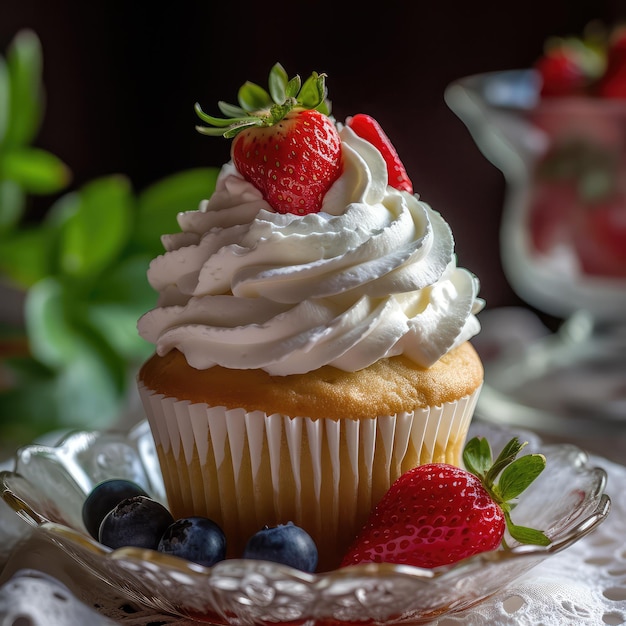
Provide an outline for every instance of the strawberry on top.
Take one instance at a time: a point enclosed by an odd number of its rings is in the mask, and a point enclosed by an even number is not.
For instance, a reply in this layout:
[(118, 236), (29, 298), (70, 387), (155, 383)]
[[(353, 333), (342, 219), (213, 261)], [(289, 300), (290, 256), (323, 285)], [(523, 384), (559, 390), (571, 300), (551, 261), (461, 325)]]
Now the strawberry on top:
[(324, 195), (342, 171), (340, 139), (334, 123), (328, 116), (329, 110), (326, 101), (325, 75), (314, 72), (302, 86), (300, 76), (289, 79), (283, 67), (277, 63), (271, 70), (269, 78), (269, 91), (248, 81), (240, 89), (238, 95), (239, 106), (219, 101), (218, 106), (227, 119), (206, 115), (196, 103), (196, 112), (202, 120), (214, 127), (197, 126), (199, 132), (209, 135), (222, 135), (227, 138), (234, 138), (231, 153), (236, 167), (243, 176), (260, 190), (271, 207), (279, 213), (305, 214), (319, 212)]
[[(238, 106), (219, 101), (218, 107), (227, 118), (219, 118), (206, 114), (197, 103), (194, 107), (199, 117), (210, 126), (198, 126), (197, 130), (203, 134), (233, 138), (231, 155), (238, 172), (262, 193), (264, 198), (276, 212), (300, 215), (319, 212), (326, 193), (342, 172), (342, 157), (341, 142), (335, 122), (331, 116), (325, 81), (326, 75), (315, 72), (303, 83), (298, 75), (290, 79), (282, 66), (278, 63), (271, 69), (269, 77), (269, 92), (255, 83), (247, 81), (238, 92)], [(369, 116), (360, 114), (349, 119), (347, 123), (357, 135), (373, 144), (381, 153), (387, 165), (389, 184), (397, 189), (412, 193), (412, 185), (394, 147), (378, 123)]]

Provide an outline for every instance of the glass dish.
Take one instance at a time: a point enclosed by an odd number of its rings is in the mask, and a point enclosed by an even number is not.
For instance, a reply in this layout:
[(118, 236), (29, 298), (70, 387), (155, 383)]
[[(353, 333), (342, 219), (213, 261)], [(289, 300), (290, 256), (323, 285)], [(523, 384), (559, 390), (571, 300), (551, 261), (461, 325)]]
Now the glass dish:
[(589, 437), (619, 437), (624, 430), (626, 399), (626, 255), (626, 105), (623, 100), (592, 97), (541, 98), (541, 76), (533, 69), (488, 72), (460, 78), (445, 88), (445, 101), (467, 128), (479, 152), (503, 173), (506, 184), (500, 228), (500, 256), (504, 273), (517, 295), (537, 310), (565, 321), (557, 334), (528, 346), (527, 350), (487, 364), (484, 387), (476, 409), (482, 417), (501, 424), (528, 427), (550, 435)]
[[(34, 526), (68, 554), (79, 567), (89, 571), (119, 591), (154, 609), (213, 624), (318, 624), (366, 622), (374, 624), (407, 624), (428, 620), (465, 609), (485, 599), (551, 555), (565, 549), (593, 530), (608, 514), (611, 502), (605, 493), (606, 473), (601, 469), (590, 465), (587, 454), (572, 445), (538, 445), (538, 438), (525, 449), (545, 453), (548, 467), (520, 499), (515, 511), (515, 522), (544, 529), (553, 541), (548, 547), (518, 545), (509, 538), (510, 549), (485, 553), (448, 566), (432, 570), (386, 564), (360, 565), (325, 573), (309, 574), (273, 563), (234, 559), (206, 568), (149, 550), (130, 548), (111, 550), (88, 537), (81, 519), (82, 502), (92, 486), (106, 478), (119, 477), (135, 480), (157, 499), (165, 502), (164, 488), (149, 427), (144, 420), (128, 433), (102, 432), (79, 432), (68, 436), (56, 447), (30, 445), (18, 451), (14, 470), (0, 473), (3, 500), (22, 518)], [(497, 453), (512, 433), (483, 424), (473, 424), (470, 435), (485, 434)]]
[[(623, 325), (626, 321), (626, 260), (623, 255), (624, 242), (621, 227), (626, 215), (626, 146), (626, 106), (623, 100), (588, 97), (541, 98), (541, 80), (537, 71), (528, 69), (489, 72), (465, 77), (452, 82), (443, 93), (446, 103), (466, 126), (480, 151), (504, 175), (506, 186), (500, 232), (500, 244), (503, 269), (511, 286), (524, 301), (541, 311), (564, 319), (578, 311), (586, 311), (599, 323)], [(599, 236), (597, 222), (607, 217), (605, 238)], [(611, 235), (615, 238), (619, 256), (612, 258)]]

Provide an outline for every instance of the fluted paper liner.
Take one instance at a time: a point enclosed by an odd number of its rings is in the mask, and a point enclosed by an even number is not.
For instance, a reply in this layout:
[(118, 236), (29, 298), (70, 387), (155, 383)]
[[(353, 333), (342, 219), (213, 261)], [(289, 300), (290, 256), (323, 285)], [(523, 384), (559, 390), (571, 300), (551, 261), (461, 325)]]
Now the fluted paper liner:
[(480, 389), (457, 401), (418, 411), (369, 419), (315, 419), (217, 407), (166, 397), (150, 390), (140, 383), (139, 390), (158, 452), (170, 509), (175, 518), (196, 515), (208, 516), (222, 526), (227, 536), (229, 557), (240, 557), (247, 539), (265, 525), (292, 522), (305, 528), (317, 543), (320, 554), (320, 570), (336, 567), (348, 546), (365, 522), (371, 510), (397, 478), (411, 467), (430, 462), (460, 463), (461, 453)]

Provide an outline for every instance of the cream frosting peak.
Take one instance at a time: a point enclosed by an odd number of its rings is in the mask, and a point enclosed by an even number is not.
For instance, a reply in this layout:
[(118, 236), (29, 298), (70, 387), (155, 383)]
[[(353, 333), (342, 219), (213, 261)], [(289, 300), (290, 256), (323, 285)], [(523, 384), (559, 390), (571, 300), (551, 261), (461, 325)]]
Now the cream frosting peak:
[(182, 232), (162, 237), (165, 253), (153, 260), (147, 273), (150, 284), (160, 293), (158, 306), (138, 320), (140, 336), (155, 344), (159, 355), (177, 347), (193, 367), (204, 370), (216, 364), (235, 369), (261, 368), (273, 375), (300, 374), (328, 364), (351, 372), (361, 369), (381, 358), (401, 354), (428, 368), (444, 354), (480, 331), (476, 314), (484, 304), (478, 296), (479, 282), (473, 274), (456, 266), (453, 236), (444, 218), (416, 196), (388, 186), (386, 164), (378, 150), (347, 127), (341, 127), (343, 171), (324, 198), (321, 212), (302, 216), (274, 213), (259, 191), (240, 175), (231, 161), (222, 167), (214, 194), (195, 211), (182, 212), (177, 218)]

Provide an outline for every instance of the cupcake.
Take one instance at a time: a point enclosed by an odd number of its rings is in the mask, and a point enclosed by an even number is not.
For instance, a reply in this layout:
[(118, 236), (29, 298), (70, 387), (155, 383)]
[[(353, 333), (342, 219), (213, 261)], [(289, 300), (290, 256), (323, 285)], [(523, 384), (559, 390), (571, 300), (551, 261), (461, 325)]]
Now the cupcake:
[(291, 521), (305, 529), (318, 544), (320, 571), (334, 568), (375, 505), (396, 478), (413, 466), (434, 461), (458, 464), (483, 378), (482, 364), (469, 340), (480, 331), (476, 315), (482, 307), (476, 276), (456, 264), (452, 233), (442, 216), (418, 198), (391, 143), (374, 119), (360, 114), (339, 124), (329, 113), (324, 75), (314, 74), (301, 86), (299, 77), (288, 80), (283, 68), (276, 64), (270, 75), (270, 93), (248, 82), (239, 92), (240, 106), (219, 105), (233, 120), (210, 117), (197, 108), (202, 119), (216, 128), (200, 127), (204, 133), (234, 136), (230, 161), (221, 168), (214, 194), (196, 210), (179, 213), (180, 232), (162, 237), (165, 252), (151, 262), (147, 279), (159, 293), (158, 305), (138, 321), (140, 335), (155, 345), (155, 354), (139, 369), (138, 387), (157, 448), (170, 508), (174, 516), (205, 515), (220, 524), (226, 533), (229, 557), (239, 557), (248, 538), (261, 528)]

